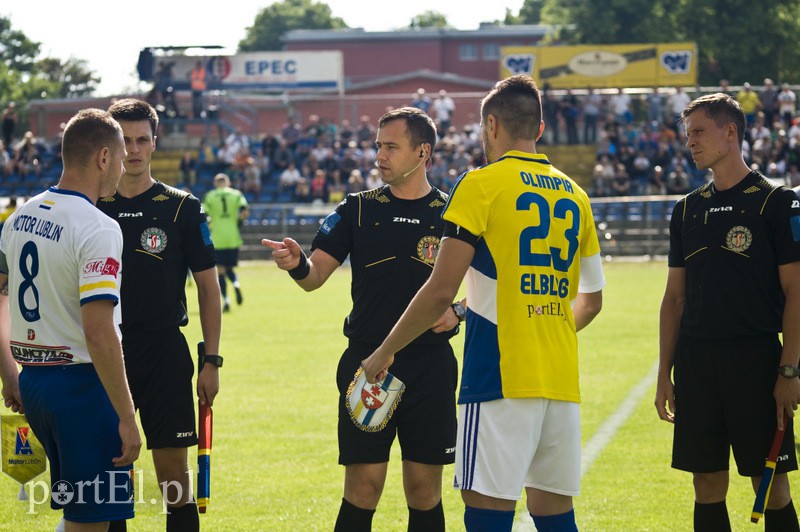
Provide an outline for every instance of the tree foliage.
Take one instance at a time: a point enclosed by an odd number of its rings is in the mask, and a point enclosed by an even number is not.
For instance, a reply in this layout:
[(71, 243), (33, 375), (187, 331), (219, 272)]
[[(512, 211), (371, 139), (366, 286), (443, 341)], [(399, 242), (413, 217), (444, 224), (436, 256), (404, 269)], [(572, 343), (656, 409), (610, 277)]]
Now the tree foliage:
[(13, 29), (10, 19), (0, 16), (0, 93), (4, 101), (16, 101), (21, 103), (24, 112), (24, 103), (36, 99), (88, 96), (92, 94), (100, 81), (99, 77), (89, 69), (86, 60), (71, 58), (65, 61), (51, 57), (40, 58), (40, 43), (28, 39), (23, 32)]
[(525, 0), (518, 16), (507, 13), (506, 22), (552, 24), (559, 28), (556, 40), (569, 44), (603, 44), (695, 42), (698, 48), (698, 82), (703, 85), (716, 85), (723, 77), (735, 85), (748, 81), (759, 84), (765, 77), (793, 82), (800, 80), (800, 55), (796, 53), (800, 43), (800, 3), (795, 0), (774, 0), (760, 4), (756, 10), (751, 2), (744, 0)]
[(445, 15), (440, 12), (433, 10), (427, 10), (412, 18), (409, 25), (409, 28), (424, 28), (428, 27), (439, 28), (448, 28), (450, 26)]
[(239, 42), (239, 52), (258, 51), (274, 51), (282, 49), (281, 37), (288, 31), (298, 29), (342, 29), (348, 27), (340, 17), (333, 17), (330, 7), (326, 4), (312, 0), (284, 0), (270, 5), (258, 13), (252, 26), (246, 28), (246, 37)]

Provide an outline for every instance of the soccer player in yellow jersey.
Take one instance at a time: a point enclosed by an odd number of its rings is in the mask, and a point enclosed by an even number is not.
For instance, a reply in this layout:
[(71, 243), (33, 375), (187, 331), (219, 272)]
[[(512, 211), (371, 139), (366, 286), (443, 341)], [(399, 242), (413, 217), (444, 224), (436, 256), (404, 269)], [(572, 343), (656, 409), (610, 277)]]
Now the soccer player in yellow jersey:
[(467, 530), (512, 530), (516, 502), (524, 486), (529, 510), (539, 531), (576, 531), (572, 497), (580, 492), (580, 440), (577, 332), (591, 322), (601, 309), (604, 280), (595, 228), (588, 196), (573, 180), (552, 166), (545, 155), (536, 153), (536, 142), (544, 131), (539, 90), (532, 78), (522, 75), (501, 80), (483, 100), (481, 111), (482, 137), (488, 165), (461, 175), (442, 214), (446, 223), (444, 237), (434, 270), (383, 344), (363, 364), (369, 381), (382, 378), (398, 350), (433, 324), (453, 299), (466, 275), (467, 302), (465, 350), (460, 392), (455, 486), (460, 490), (466, 507), (464, 517)]

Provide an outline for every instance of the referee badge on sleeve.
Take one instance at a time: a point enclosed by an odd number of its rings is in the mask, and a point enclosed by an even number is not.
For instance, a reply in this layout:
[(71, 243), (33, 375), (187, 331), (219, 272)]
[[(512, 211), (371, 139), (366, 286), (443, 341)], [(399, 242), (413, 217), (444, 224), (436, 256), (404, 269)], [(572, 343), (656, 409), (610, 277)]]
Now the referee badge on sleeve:
[(376, 432), (384, 429), (400, 401), (402, 394), (405, 389), (405, 384), (388, 372), (383, 380), (372, 384), (368, 383), (361, 367), (359, 367), (355, 374), (353, 379), (348, 388), (346, 396), (346, 405), (351, 418), (355, 425), (360, 429), (367, 432)]

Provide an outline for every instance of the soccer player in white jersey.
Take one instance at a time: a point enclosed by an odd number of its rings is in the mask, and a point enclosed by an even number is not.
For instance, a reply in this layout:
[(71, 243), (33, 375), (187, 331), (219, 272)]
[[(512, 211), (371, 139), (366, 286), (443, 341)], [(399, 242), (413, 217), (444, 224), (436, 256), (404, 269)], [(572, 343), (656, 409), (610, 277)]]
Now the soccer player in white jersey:
[[(122, 236), (118, 224), (94, 207), (99, 196), (112, 194), (124, 170), (122, 163), (126, 153), (121, 128), (107, 112), (89, 108), (76, 114), (68, 123), (63, 134), (63, 171), (59, 184), (30, 200), (7, 220), (0, 237), (0, 284), (9, 297), (11, 354), (24, 367), (18, 376), (12, 371), (2, 371), (4, 399), (18, 409), (24, 407), (29, 422), (49, 457), (53, 492), (51, 507), (63, 510), (68, 530), (105, 530), (110, 520), (133, 516), (130, 468), (139, 454), (141, 441), (123, 363), (119, 329), (119, 283), (121, 271)], [(9, 368), (6, 351), (0, 349), (4, 368)]]
[(573, 181), (551, 165), (546, 156), (536, 153), (536, 143), (544, 129), (539, 91), (531, 77), (522, 75), (500, 81), (481, 103), (482, 136), (488, 165), (460, 176), (443, 214), (445, 225), (444, 237), (434, 271), (382, 345), (363, 364), (369, 382), (383, 377), (396, 352), (435, 321), (457, 292), (465, 274), (468, 302), (463, 370), (460, 389), (455, 483), (465, 503), (464, 521), (467, 530), (511, 531), (515, 506), (524, 486), (529, 510), (539, 531), (576, 531), (572, 497), (580, 492), (580, 439), (577, 332), (590, 323), (601, 309), (604, 281), (595, 226), (587, 194)]

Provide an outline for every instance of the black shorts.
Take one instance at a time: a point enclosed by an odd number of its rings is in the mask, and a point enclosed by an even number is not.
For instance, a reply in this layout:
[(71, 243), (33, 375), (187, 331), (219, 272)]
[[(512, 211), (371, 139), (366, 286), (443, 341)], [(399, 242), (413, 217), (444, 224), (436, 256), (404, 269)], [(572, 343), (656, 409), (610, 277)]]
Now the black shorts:
[[(677, 345), (674, 373), (676, 405), (672, 463), (673, 468), (698, 473), (707, 473), (728, 470), (731, 447), (740, 475), (750, 477), (761, 475), (776, 430), (776, 407), (773, 394), (777, 373), (782, 347), (776, 337), (761, 337), (722, 342), (681, 337)], [(793, 426), (791, 420), (787, 426), (776, 469), (780, 473), (797, 470), (797, 461), (794, 446)]]
[(454, 463), (457, 427), (455, 397), (458, 373), (457, 361), (449, 344), (439, 346), (411, 347), (398, 353), (389, 371), (405, 384), (406, 388), (395, 412), (384, 429), (377, 432), (365, 432), (357, 428), (350, 418), (345, 401), (346, 392), (361, 361), (370, 354), (369, 350), (349, 347), (341, 357), (337, 371), (337, 384), (339, 391), (339, 417), (338, 421), (339, 463), (345, 465), (368, 463), (381, 463), (389, 461), (391, 447), (396, 435), (399, 440), (403, 459), (426, 464), (441, 465)]
[(172, 448), (183, 448), (196, 445), (197, 437), (195, 426), (195, 395), (192, 381), (194, 368), (189, 348), (181, 331), (176, 328), (147, 333), (125, 333), (122, 341), (128, 380), (135, 406), (139, 410), (142, 427), (146, 437), (147, 449)]
[(234, 267), (238, 265), (239, 248), (230, 248), (228, 249), (216, 249), (215, 251), (218, 264), (222, 266), (229, 267)]

